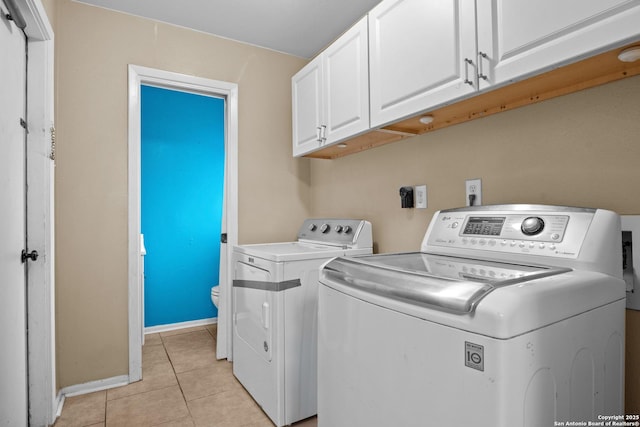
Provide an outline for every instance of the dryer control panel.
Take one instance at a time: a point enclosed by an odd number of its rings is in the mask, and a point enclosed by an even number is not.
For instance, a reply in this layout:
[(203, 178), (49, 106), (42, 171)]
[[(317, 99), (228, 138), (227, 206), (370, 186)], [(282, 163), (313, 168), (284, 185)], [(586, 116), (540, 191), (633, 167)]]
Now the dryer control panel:
[(441, 211), (434, 217), (423, 242), (423, 251), (425, 245), (439, 246), (480, 251), (488, 251), (549, 256), (567, 258), (577, 258), (595, 212), (593, 209), (555, 207), (552, 211), (549, 207), (525, 205), (531, 209), (523, 209), (522, 205), (504, 205), (502, 206), (489, 206)]
[(372, 247), (372, 235), (371, 224), (367, 221), (359, 219), (314, 218), (316, 219), (306, 219), (298, 232), (298, 240), (308, 242), (326, 244), (351, 248), (363, 248)]

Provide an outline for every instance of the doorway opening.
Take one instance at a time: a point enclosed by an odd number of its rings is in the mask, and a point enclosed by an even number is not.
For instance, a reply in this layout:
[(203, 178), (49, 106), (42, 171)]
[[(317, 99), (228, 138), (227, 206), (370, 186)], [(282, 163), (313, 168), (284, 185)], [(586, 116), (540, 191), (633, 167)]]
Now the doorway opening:
[(199, 324), (213, 323), (218, 310), (211, 303), (210, 294), (212, 287), (218, 285), (219, 274), (224, 176), (224, 99), (146, 85), (141, 86), (141, 230), (144, 242), (144, 325), (147, 333)]
[[(224, 167), (221, 228), (219, 234), (226, 234), (226, 242), (220, 243), (219, 284), (225, 284), (230, 270), (231, 249), (237, 242), (237, 95), (237, 84), (186, 75), (133, 65), (129, 65), (129, 228), (128, 232), (129, 290), (129, 382), (139, 381), (142, 376), (142, 358), (141, 351), (144, 340), (143, 286), (141, 255), (141, 203), (142, 129), (142, 92), (144, 86), (223, 100), (224, 105)], [(218, 343), (232, 339), (226, 336), (226, 325), (221, 325), (225, 317), (225, 305), (221, 303), (218, 314), (219, 330)], [(208, 293), (205, 304), (212, 304)], [(217, 354), (220, 359), (227, 356), (223, 354)]]

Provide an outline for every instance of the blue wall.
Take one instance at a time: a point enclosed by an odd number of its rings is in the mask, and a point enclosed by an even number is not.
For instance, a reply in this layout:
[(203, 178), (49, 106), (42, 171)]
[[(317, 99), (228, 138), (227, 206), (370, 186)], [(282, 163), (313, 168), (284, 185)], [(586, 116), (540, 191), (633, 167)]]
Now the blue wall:
[(146, 86), (141, 87), (141, 227), (147, 252), (145, 259), (145, 327), (217, 317), (217, 312), (210, 299), (211, 286), (218, 284), (222, 206), (224, 179), (224, 99)]

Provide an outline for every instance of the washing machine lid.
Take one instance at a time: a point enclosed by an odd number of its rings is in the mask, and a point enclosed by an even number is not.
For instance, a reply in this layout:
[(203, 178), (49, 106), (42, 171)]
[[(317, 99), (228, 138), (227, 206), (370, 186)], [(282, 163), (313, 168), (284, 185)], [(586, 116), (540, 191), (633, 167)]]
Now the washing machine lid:
[(234, 247), (234, 251), (244, 254), (276, 262), (314, 259), (325, 258), (330, 258), (343, 255), (349, 251), (341, 246), (336, 246), (296, 242), (283, 242), (279, 243), (255, 244), (246, 245), (242, 245)]
[(570, 271), (568, 268), (522, 265), (422, 253), (405, 253), (401, 254), (374, 255), (355, 258), (336, 258), (325, 265), (321, 272), (320, 282), (327, 280), (385, 297), (411, 304), (435, 308), (456, 313), (469, 313), (473, 311), (480, 300), (495, 289)]

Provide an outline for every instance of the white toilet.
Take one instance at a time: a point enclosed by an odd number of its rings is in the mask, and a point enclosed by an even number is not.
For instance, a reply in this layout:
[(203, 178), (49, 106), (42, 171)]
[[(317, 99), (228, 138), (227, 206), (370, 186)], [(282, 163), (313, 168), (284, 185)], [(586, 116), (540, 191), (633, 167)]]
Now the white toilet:
[(211, 287), (211, 299), (215, 307), (218, 308), (219, 306), (219, 294), (220, 292), (219, 287), (218, 285)]

